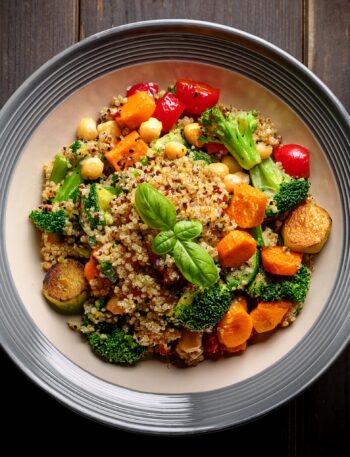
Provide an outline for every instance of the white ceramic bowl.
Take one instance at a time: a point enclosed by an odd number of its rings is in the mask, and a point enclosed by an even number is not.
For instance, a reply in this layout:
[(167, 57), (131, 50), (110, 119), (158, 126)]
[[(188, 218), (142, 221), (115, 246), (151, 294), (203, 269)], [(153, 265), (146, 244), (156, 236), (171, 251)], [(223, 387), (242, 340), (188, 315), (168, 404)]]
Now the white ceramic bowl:
[[(20, 88), (3, 109), (0, 120), (1, 186), (7, 190), (1, 196), (2, 213), (1, 238), (1, 337), (5, 350), (32, 379), (59, 399), (79, 412), (106, 423), (128, 429), (162, 433), (182, 433), (217, 429), (244, 422), (267, 411), (291, 398), (318, 376), (345, 346), (350, 331), (348, 274), (349, 164), (344, 160), (348, 145), (349, 118), (337, 100), (308, 70), (287, 54), (262, 40), (226, 27), (191, 21), (154, 21), (124, 26), (95, 35), (61, 53), (38, 71)], [(126, 87), (136, 82), (152, 80), (164, 88), (180, 77), (197, 79), (221, 88), (221, 101), (245, 109), (256, 109), (273, 120), (284, 141), (303, 144), (311, 151), (311, 189), (319, 204), (329, 210), (333, 220), (332, 234), (316, 263), (310, 290), (302, 313), (291, 327), (276, 332), (263, 342), (252, 346), (241, 355), (214, 362), (207, 361), (194, 368), (184, 369), (169, 367), (158, 361), (145, 361), (132, 368), (106, 364), (93, 355), (86, 344), (65, 325), (67, 318), (56, 313), (47, 305), (40, 292), (43, 276), (40, 266), (38, 239), (27, 215), (40, 201), (42, 165), (53, 157), (60, 147), (73, 139), (78, 120), (83, 116), (97, 117), (100, 108), (108, 104), (112, 96), (124, 92)]]

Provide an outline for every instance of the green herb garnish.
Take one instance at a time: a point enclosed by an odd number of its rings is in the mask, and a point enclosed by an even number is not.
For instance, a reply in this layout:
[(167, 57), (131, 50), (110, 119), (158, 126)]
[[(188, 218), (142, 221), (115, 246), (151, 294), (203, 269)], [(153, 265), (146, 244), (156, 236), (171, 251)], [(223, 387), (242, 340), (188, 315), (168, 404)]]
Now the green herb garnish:
[(162, 230), (154, 239), (152, 245), (153, 252), (159, 255), (163, 255), (169, 253), (173, 256), (176, 264), (183, 276), (190, 282), (201, 287), (206, 287), (214, 284), (218, 278), (218, 273), (217, 268), (212, 258), (204, 248), (191, 240), (199, 237), (202, 231), (202, 226), (200, 222), (195, 220), (182, 221), (176, 222), (176, 210), (172, 203), (152, 186), (146, 183), (142, 183), (138, 187), (135, 194), (135, 205), (138, 213), (144, 222), (152, 228)]

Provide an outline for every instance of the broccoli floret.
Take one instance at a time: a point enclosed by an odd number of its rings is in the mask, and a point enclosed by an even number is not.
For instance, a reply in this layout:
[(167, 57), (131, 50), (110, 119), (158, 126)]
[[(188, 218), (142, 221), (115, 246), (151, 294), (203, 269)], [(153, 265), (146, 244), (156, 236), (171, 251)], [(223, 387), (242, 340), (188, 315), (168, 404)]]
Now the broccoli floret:
[(191, 290), (187, 291), (183, 294), (174, 310), (173, 317), (175, 322), (180, 324), (192, 331), (202, 331), (215, 325), (227, 311), (230, 305), (232, 298), (232, 292), (226, 284), (221, 283), (217, 283), (209, 287), (210, 288)]
[(258, 124), (255, 112), (239, 112), (235, 117), (232, 113), (224, 114), (218, 106), (214, 106), (203, 113), (199, 121), (202, 127), (204, 137), (199, 140), (216, 141), (224, 144), (231, 154), (244, 169), (250, 169), (262, 161), (256, 147), (253, 137), (253, 133)]
[(63, 209), (55, 210), (51, 210), (48, 208), (43, 207), (32, 211), (29, 216), (37, 228), (42, 231), (53, 233), (63, 234), (66, 223), (66, 214)]
[(80, 173), (80, 167), (78, 164), (71, 172), (67, 174), (62, 184), (52, 202), (59, 202), (66, 201), (73, 198), (73, 200), (79, 186), (83, 183)]
[(88, 235), (92, 236), (92, 230), (96, 229), (99, 226), (104, 226), (110, 224), (112, 221), (109, 204), (111, 200), (116, 196), (117, 191), (114, 187), (104, 186), (94, 183), (85, 187), (81, 201), (81, 207), (80, 218), (81, 226)]
[(97, 331), (89, 334), (87, 334), (88, 341), (93, 352), (106, 361), (117, 364), (133, 364), (139, 360), (145, 355), (146, 349), (135, 341), (132, 336), (120, 329), (116, 328), (110, 333), (101, 333)]
[(158, 139), (153, 141), (150, 146), (153, 150), (157, 152), (161, 152), (165, 150), (165, 145), (171, 141), (177, 142), (181, 144), (186, 144), (185, 140), (182, 134), (181, 133), (180, 129), (175, 129), (162, 136)]
[(225, 279), (227, 284), (232, 291), (245, 289), (254, 279), (257, 274), (259, 270), (260, 258), (260, 254), (258, 248), (250, 259), (239, 267), (226, 270)]
[(298, 303), (302, 303), (305, 299), (309, 288), (311, 275), (309, 269), (303, 264), (296, 274), (290, 277), (282, 279), (268, 274), (261, 268), (259, 272), (247, 290), (247, 293), (253, 298), (263, 301), (272, 301), (287, 300)]
[(269, 198), (269, 202), (267, 206), (266, 213), (266, 217), (277, 217), (283, 213), (292, 209), (306, 199), (310, 185), (309, 181), (303, 178), (295, 179), (284, 172), (271, 158), (267, 158), (250, 170), (250, 175), (253, 186), (258, 189), (266, 193)]

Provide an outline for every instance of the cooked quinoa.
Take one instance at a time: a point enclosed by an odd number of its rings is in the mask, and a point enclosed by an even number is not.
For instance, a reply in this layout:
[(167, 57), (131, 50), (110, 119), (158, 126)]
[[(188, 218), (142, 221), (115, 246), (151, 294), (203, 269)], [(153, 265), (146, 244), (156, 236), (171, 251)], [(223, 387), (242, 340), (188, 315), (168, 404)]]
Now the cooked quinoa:
[[(258, 301), (248, 289), (254, 278), (263, 278), (260, 252), (261, 244), (272, 249), (280, 245), (280, 229), (288, 212), (279, 217), (267, 218), (247, 227), (262, 226), (260, 235), (238, 224), (233, 214), (235, 195), (234, 186), (251, 184), (248, 170), (240, 168), (233, 158), (220, 163), (229, 152), (222, 144), (208, 155), (205, 137), (212, 141), (205, 119), (206, 111), (198, 120), (196, 115), (180, 115), (168, 134), (161, 133), (162, 123), (149, 116), (138, 124), (139, 134), (130, 120), (122, 121), (132, 95), (120, 95), (113, 98), (110, 105), (101, 109), (97, 123), (91, 118), (82, 118), (78, 131), (84, 133), (73, 143), (65, 146), (51, 162), (44, 165), (42, 203), (30, 216), (41, 231), (42, 269), (51, 277), (58, 265), (68, 265), (70, 259), (76, 259), (79, 267), (86, 283), (82, 294), (76, 293), (69, 306), (82, 314), (81, 325), (68, 324), (88, 340), (93, 351), (104, 360), (114, 363), (132, 363), (143, 357), (153, 355), (192, 366), (208, 358), (216, 358), (244, 350), (256, 330), (252, 327), (245, 341), (233, 346), (223, 334), (234, 312), (245, 313), (252, 323)], [(260, 161), (258, 150), (263, 144), (270, 151), (280, 145), (281, 139), (270, 119), (256, 113), (248, 114), (236, 108), (218, 105), (219, 112), (228, 117), (253, 119), (252, 142), (260, 146), (254, 151)], [(220, 245), (233, 235), (245, 238), (248, 247), (235, 254), (241, 259), (238, 263), (225, 264)], [(148, 221), (142, 208), (155, 203), (147, 200), (140, 202), (141, 189), (152, 193), (154, 200), (161, 199), (167, 210), (160, 209), (158, 217), (165, 219), (159, 227)], [(292, 324), (302, 307), (302, 302), (290, 302), (279, 322), (282, 327)], [(159, 253), (154, 243), (162, 232), (170, 247)], [(157, 104), (176, 90), (174, 85), (167, 94), (151, 83), (151, 89), (158, 88), (155, 98)], [(179, 235), (176, 228), (181, 221), (190, 225), (192, 232)], [(175, 253), (180, 248), (193, 250), (185, 259)], [(48, 300), (62, 311), (65, 304), (47, 295)], [(146, 91), (142, 96), (150, 105), (156, 103)], [(278, 212), (276, 202), (270, 199), (270, 212)], [(67, 180), (76, 186), (67, 192)], [(191, 127), (198, 132), (195, 139), (190, 131)], [(69, 283), (69, 278), (62, 277), (61, 284)], [(194, 315), (202, 308), (203, 316)], [(299, 264), (299, 274), (304, 271)], [(173, 207), (175, 216), (170, 217)]]

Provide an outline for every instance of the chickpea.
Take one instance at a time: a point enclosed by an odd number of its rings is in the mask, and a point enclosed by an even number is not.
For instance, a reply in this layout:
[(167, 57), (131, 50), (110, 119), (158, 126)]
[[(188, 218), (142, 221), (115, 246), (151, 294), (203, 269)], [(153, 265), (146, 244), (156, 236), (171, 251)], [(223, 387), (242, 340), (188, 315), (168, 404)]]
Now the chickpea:
[(193, 145), (197, 147), (201, 147), (203, 144), (202, 142), (198, 141), (198, 139), (201, 135), (201, 131), (200, 127), (198, 123), (191, 123), (184, 126), (184, 133), (185, 137), (189, 144)]
[(95, 180), (99, 178), (103, 173), (104, 165), (102, 161), (97, 157), (91, 157), (84, 159), (81, 163), (80, 169), (80, 173), (81, 177), (85, 180)]
[(264, 160), (271, 156), (273, 149), (271, 145), (267, 145), (264, 143), (260, 142), (256, 144), (256, 148), (262, 160)]
[(223, 163), (220, 162), (209, 164), (207, 168), (209, 169), (218, 176), (222, 178), (229, 174), (229, 169), (227, 165)]
[(169, 141), (165, 146), (165, 154), (168, 159), (173, 160), (183, 157), (186, 153), (187, 149), (184, 145), (178, 142), (174, 141)]
[(181, 337), (177, 346), (177, 351), (186, 353), (193, 352), (199, 350), (202, 344), (202, 334), (198, 332), (193, 332), (186, 329), (182, 331)]
[(227, 191), (229, 192), (233, 192), (234, 190), (234, 185), (243, 183), (248, 184), (249, 184), (249, 175), (243, 172), (237, 172), (235, 173), (226, 175), (224, 178), (224, 183)]
[(154, 140), (159, 138), (162, 130), (162, 122), (155, 118), (151, 117), (140, 125), (139, 132), (141, 137), (146, 143), (150, 143)]
[(235, 158), (230, 155), (227, 155), (222, 158), (221, 162), (225, 164), (229, 169), (229, 173), (234, 173), (238, 171), (241, 171), (242, 169), (238, 163), (235, 159)]
[(79, 123), (76, 131), (76, 135), (78, 139), (87, 140), (87, 141), (96, 139), (98, 135), (98, 133), (95, 120), (93, 118), (89, 117), (85, 117), (81, 119)]
[(115, 140), (121, 135), (121, 131), (116, 121), (111, 120), (100, 124), (97, 126), (97, 130), (100, 135), (102, 134), (106, 134), (111, 136), (113, 140)]

